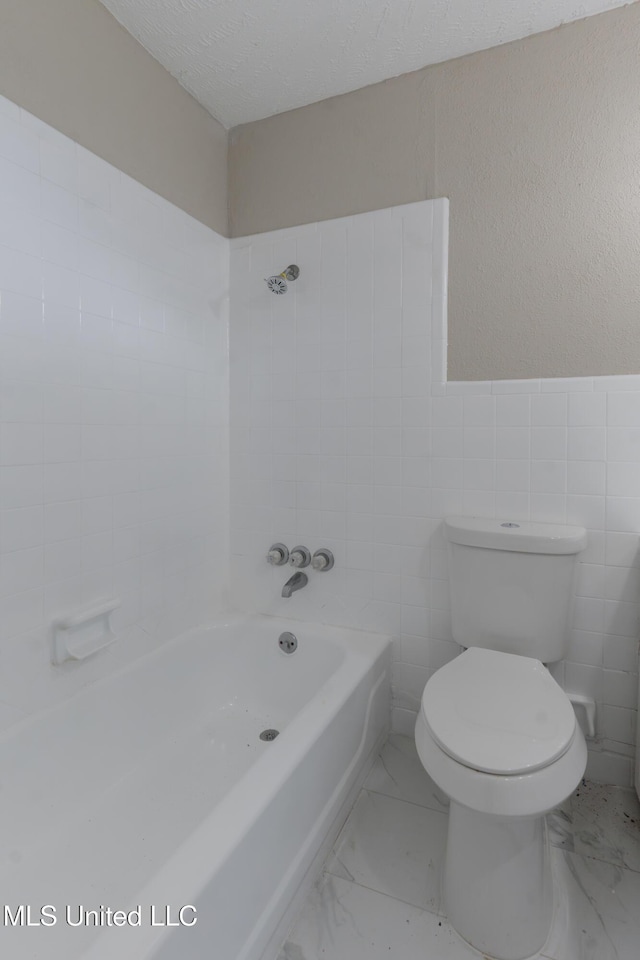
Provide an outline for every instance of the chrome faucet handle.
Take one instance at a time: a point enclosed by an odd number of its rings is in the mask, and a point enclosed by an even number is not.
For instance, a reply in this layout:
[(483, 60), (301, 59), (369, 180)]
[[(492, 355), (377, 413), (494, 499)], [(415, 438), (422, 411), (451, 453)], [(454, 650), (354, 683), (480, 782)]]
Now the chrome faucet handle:
[(285, 565), (289, 559), (289, 552), (287, 547), (281, 543), (275, 543), (270, 548), (266, 556), (267, 561), (269, 564), (278, 566)]
[(333, 553), (327, 548), (319, 548), (313, 555), (311, 563), (313, 569), (323, 573), (333, 568), (335, 562)]
[(289, 556), (289, 565), (298, 568), (303, 568), (308, 566), (311, 561), (311, 555), (309, 550), (305, 546), (299, 545), (291, 549)]

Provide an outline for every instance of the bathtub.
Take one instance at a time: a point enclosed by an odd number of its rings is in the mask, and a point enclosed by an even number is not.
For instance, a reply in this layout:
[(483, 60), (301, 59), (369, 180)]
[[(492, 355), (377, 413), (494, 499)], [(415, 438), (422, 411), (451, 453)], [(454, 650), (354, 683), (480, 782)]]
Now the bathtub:
[[(236, 618), (185, 634), (112, 677), (90, 685), (74, 698), (7, 731), (0, 741), (0, 910), (0, 955), (20, 960), (271, 960), (284, 936), (294, 894), (308, 884), (328, 842), (335, 833), (388, 726), (390, 639), (375, 635), (265, 617)], [(285, 654), (277, 644), (280, 633), (290, 629), (300, 641), (294, 654)], [(267, 728), (280, 731), (276, 739), (264, 742), (258, 735)]]

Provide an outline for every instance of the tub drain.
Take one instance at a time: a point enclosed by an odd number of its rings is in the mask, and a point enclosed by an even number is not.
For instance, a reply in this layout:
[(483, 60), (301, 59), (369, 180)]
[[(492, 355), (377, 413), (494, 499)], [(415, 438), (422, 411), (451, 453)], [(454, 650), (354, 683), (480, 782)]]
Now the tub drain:
[(260, 733), (259, 738), (264, 741), (273, 741), (279, 735), (279, 731), (275, 729), (266, 729)]

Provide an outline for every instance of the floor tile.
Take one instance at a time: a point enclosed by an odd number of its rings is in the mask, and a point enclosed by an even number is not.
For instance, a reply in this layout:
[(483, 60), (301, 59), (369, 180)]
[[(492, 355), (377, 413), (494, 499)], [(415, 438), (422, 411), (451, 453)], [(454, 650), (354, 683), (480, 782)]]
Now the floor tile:
[(279, 960), (383, 960), (478, 960), (481, 956), (461, 939), (444, 919), (433, 914), (337, 877), (326, 876), (311, 894), (280, 955)]
[(572, 798), (571, 805), (575, 853), (614, 864), (636, 871), (640, 871), (640, 804), (635, 791), (587, 782), (581, 785)]
[(568, 798), (564, 804), (547, 814), (547, 826), (550, 843), (555, 846), (570, 852), (574, 852), (574, 840), (573, 821), (571, 805), (571, 798)]
[(336, 844), (334, 854), (327, 863), (327, 871), (334, 875), (423, 908), (436, 912), (440, 905), (440, 879), (446, 839), (447, 821), (446, 814), (397, 799), (363, 790)]
[(392, 734), (375, 763), (364, 785), (366, 789), (444, 812), (448, 811), (448, 798), (436, 785), (426, 772), (418, 756), (414, 739), (397, 734)]
[(555, 849), (552, 853), (556, 889), (559, 902), (550, 938), (541, 953), (553, 960), (637, 960), (640, 955), (640, 874), (614, 865)]
[[(423, 769), (411, 738), (393, 734), (374, 766), (337, 841), (321, 882), (314, 888), (278, 960), (480, 960), (481, 956), (460, 938), (438, 911), (441, 907), (439, 891), (447, 828), (447, 801)], [(584, 782), (572, 797), (548, 816), (557, 904), (551, 935), (537, 960), (640, 960), (640, 805), (632, 791)]]

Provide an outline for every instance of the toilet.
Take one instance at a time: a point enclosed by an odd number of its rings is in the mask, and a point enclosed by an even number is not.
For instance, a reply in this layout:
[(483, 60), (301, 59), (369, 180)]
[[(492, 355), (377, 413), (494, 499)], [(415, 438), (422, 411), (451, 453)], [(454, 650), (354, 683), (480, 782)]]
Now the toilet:
[(565, 800), (575, 789), (584, 773), (587, 755), (585, 739), (569, 699), (545, 666), (566, 656), (578, 554), (587, 546), (586, 530), (576, 526), (451, 517), (444, 521), (450, 578), (453, 639), (466, 650), (431, 676), (424, 690), (415, 730), (417, 752), (428, 774), (451, 799), (442, 892), (445, 914), (459, 934), (481, 953), (499, 960), (524, 960), (543, 948), (552, 924), (554, 900), (545, 814)]

